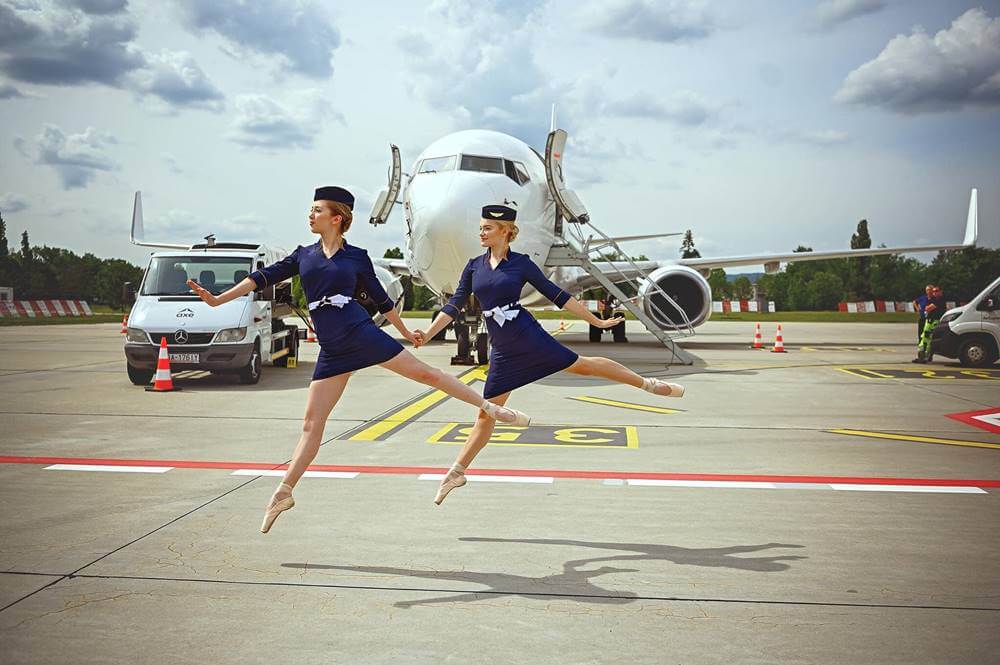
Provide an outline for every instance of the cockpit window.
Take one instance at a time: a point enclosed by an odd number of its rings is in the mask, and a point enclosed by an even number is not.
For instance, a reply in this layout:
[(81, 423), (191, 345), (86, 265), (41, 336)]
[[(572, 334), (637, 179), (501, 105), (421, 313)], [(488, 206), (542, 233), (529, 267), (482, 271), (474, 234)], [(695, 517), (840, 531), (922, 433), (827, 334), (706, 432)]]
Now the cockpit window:
[(456, 161), (456, 155), (450, 156), (423, 159), (416, 173), (433, 173), (454, 170)]
[(461, 161), (460, 170), (490, 173), (504, 174), (504, 170), (503, 159), (496, 157), (487, 157), (468, 155), (462, 155)]
[(523, 165), (518, 162), (513, 162), (509, 160), (504, 160), (505, 173), (513, 181), (522, 186), (530, 180)]

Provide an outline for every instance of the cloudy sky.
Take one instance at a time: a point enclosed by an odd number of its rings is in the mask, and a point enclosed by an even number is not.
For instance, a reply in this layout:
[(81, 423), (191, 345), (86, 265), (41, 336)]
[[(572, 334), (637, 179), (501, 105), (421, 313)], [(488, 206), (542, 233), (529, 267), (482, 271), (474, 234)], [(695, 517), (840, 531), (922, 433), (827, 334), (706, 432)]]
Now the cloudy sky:
[[(385, 180), (391, 142), (401, 146), (405, 172), (425, 145), (453, 131), (477, 127), (505, 131), (542, 149), (553, 102), (571, 141), (565, 157), (568, 179), (603, 230), (620, 235), (692, 229), (703, 256), (788, 250), (803, 242), (819, 250), (846, 247), (857, 220), (867, 217), (876, 245), (960, 241), (971, 186), (979, 187), (982, 244), (1000, 247), (1000, 3), (917, 0), (730, 1), (636, 0), (467, 1), (340, 3), (303, 0), (0, 0), (0, 203), (12, 246), (26, 228), (33, 243), (143, 262), (148, 250), (127, 243), (133, 191), (143, 190), (147, 238), (191, 243), (212, 232), (221, 240), (256, 240), (288, 248), (312, 240), (304, 218), (315, 185), (342, 184), (356, 192), (359, 218), (349, 236), (376, 255), (403, 242), (399, 211), (379, 230), (363, 222)], [(632, 249), (660, 259), (678, 255), (676, 240), (636, 243)]]

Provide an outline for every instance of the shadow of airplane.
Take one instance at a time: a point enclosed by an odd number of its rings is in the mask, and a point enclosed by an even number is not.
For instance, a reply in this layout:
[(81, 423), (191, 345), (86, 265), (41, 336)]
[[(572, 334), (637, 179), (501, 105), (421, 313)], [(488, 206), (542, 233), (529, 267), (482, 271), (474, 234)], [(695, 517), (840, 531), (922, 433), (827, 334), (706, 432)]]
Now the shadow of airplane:
[[(488, 588), (428, 599), (396, 602), (394, 606), (405, 609), (415, 606), (457, 602), (471, 602), (505, 596), (517, 596), (542, 600), (550, 599), (554, 596), (581, 602), (604, 604), (628, 604), (640, 598), (635, 592), (618, 592), (598, 586), (592, 582), (593, 578), (612, 573), (640, 572), (636, 569), (603, 565), (595, 569), (583, 569), (591, 564), (615, 561), (670, 561), (677, 564), (722, 567), (761, 572), (780, 572), (791, 567), (781, 561), (800, 560), (808, 557), (790, 555), (748, 558), (733, 555), (773, 548), (797, 548), (802, 546), (776, 543), (718, 548), (689, 548), (652, 544), (607, 543), (554, 539), (512, 539), (467, 537), (458, 539), (467, 542), (517, 543), (530, 544), (563, 545), (639, 553), (567, 561), (562, 564), (562, 572), (544, 576), (530, 576), (507, 573), (420, 570), (381, 566), (348, 566), (301, 563), (283, 563), (282, 567), (309, 570), (339, 570), (356, 573), (401, 576), (423, 579), (480, 584)], [(452, 590), (426, 589), (431, 592)]]

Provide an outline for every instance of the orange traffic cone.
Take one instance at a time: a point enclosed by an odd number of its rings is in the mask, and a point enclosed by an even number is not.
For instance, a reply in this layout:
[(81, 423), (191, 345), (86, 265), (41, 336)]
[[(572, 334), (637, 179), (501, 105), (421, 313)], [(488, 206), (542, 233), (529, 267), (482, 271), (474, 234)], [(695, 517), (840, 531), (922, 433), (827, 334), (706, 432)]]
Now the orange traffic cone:
[(181, 387), (175, 387), (172, 381), (169, 362), (169, 355), (167, 343), (165, 336), (162, 336), (160, 346), (156, 372), (153, 386), (146, 386), (145, 391), (160, 392), (180, 391)]
[(761, 327), (760, 322), (756, 323), (756, 327), (752, 346), (748, 348), (755, 349), (762, 349), (763, 347), (762, 336), (761, 331)]
[(122, 323), (121, 334), (127, 334), (127, 327), (128, 315), (124, 315)]
[(316, 336), (315, 338), (315, 333), (312, 320), (310, 319), (309, 325), (307, 327), (307, 331), (306, 342), (311, 343), (316, 343), (317, 341)]
[(773, 348), (770, 350), (773, 352), (780, 353), (784, 353), (786, 352), (783, 341), (782, 333), (781, 324), (777, 324), (777, 329), (776, 336)]

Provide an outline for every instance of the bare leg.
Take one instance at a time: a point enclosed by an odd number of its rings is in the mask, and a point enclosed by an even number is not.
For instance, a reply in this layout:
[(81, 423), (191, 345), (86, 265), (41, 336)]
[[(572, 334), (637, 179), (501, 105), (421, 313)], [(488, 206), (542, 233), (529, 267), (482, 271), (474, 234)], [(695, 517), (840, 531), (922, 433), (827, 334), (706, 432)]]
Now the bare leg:
[(573, 364), (564, 371), (580, 375), (597, 376), (635, 387), (642, 387), (643, 377), (617, 362), (603, 357), (589, 357), (581, 356)]
[[(464, 473), (467, 468), (489, 440), (494, 430), (495, 420), (482, 411), (480, 411), (467, 441), (460, 452), (455, 462), (441, 481), (437, 494), (434, 500), (435, 504), (440, 504), (452, 489), (463, 486), (466, 482)], [(511, 394), (509, 392), (502, 395), (490, 398), (489, 402), (503, 406)]]
[(588, 376), (596, 376), (643, 389), (658, 395), (679, 397), (684, 395), (684, 388), (678, 384), (673, 384), (657, 379), (651, 379), (645, 378), (617, 362), (603, 357), (588, 357), (580, 356), (575, 363), (565, 370), (571, 373)]
[[(438, 389), (458, 399), (478, 408), (483, 409), (486, 400), (477, 392), (451, 375), (438, 369), (434, 368), (418, 359), (408, 351), (404, 350), (392, 359), (380, 365), (405, 377)], [(499, 409), (488, 415), (499, 419), (503, 422), (522, 424), (528, 424), (529, 420), (525, 415), (512, 409)], [(485, 415), (481, 410), (480, 415)]]
[[(291, 487), (295, 486), (305, 471), (317, 455), (327, 419), (342, 395), (351, 373), (339, 375), (311, 382), (309, 389), (305, 414), (303, 419), (302, 432), (291, 461), (282, 482)], [(292, 490), (279, 489), (274, 496), (281, 498), (288, 495)]]
[(317, 454), (325, 426), (326, 420), (345, 389), (350, 373), (335, 376), (315, 381), (310, 384), (301, 435), (288, 468), (280, 484), (273, 494), (266, 510), (260, 532), (267, 533), (280, 513), (293, 507), (292, 490)]
[[(480, 409), (469, 437), (456, 458), (457, 463), (467, 468), (489, 440), (495, 428), (495, 421)], [(510, 392), (491, 398), (487, 401), (503, 406), (506, 402), (511, 393)]]

